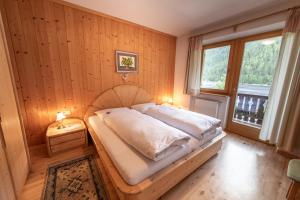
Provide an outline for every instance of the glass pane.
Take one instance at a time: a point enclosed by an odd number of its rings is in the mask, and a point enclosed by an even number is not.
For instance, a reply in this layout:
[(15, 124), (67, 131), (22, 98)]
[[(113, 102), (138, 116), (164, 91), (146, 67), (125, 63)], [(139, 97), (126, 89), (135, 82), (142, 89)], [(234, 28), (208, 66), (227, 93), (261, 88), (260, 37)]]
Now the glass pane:
[(272, 85), (273, 77), (280, 48), (281, 42), (281, 36), (279, 37), (275, 37), (262, 40), (258, 40), (245, 43), (243, 59), (241, 69), (238, 86), (237, 96), (235, 104), (235, 109), (234, 113), (233, 120), (240, 122), (257, 126), (261, 126), (264, 115), (265, 109), (268, 101), (268, 97), (271, 85)]
[(226, 46), (224, 46), (215, 48), (207, 49), (204, 51), (203, 66), (202, 73), (201, 86), (202, 88), (219, 89), (223, 90), (225, 89), (225, 85), (227, 72), (227, 68), (229, 59), (230, 49), (230, 45)]

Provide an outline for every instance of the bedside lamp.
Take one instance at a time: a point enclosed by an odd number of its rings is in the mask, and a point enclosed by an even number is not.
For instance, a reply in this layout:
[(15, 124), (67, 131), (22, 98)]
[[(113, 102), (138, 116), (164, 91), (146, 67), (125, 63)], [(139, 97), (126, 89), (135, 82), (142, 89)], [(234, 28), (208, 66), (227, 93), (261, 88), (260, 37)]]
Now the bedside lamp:
[(167, 103), (171, 104), (172, 106), (173, 102), (173, 98), (169, 97), (167, 100)]
[(64, 113), (65, 112), (57, 112), (56, 117), (56, 121), (59, 122), (57, 129), (61, 129), (66, 127), (63, 125), (63, 119), (67, 118), (66, 117)]
[(171, 104), (173, 104), (173, 98), (169, 96), (164, 96), (162, 99), (162, 103), (165, 104), (173, 105)]

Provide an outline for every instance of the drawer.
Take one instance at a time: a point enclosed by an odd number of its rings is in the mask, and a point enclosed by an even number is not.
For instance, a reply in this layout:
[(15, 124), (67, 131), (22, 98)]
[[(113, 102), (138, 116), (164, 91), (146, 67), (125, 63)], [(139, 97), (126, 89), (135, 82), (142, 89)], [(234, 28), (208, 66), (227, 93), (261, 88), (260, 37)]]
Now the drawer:
[(86, 139), (84, 138), (79, 138), (81, 139), (77, 139), (62, 143), (54, 145), (53, 145), (50, 147), (52, 152), (54, 153), (57, 152), (72, 148), (80, 146), (86, 144)]
[(50, 138), (49, 137), (49, 141), (50, 145), (54, 145), (70, 141), (71, 140), (79, 139), (81, 138), (85, 138), (85, 131), (82, 131), (74, 133), (69, 133), (69, 134), (56, 137)]

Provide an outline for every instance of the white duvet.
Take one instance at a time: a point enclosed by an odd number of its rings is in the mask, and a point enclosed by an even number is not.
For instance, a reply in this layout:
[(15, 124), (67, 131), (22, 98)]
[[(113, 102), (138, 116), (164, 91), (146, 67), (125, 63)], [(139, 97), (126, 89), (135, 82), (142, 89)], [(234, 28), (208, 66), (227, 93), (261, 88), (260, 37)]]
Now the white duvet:
[(187, 134), (179, 130), (169, 126), (158, 120), (152, 118), (137, 111), (130, 109), (125, 108), (123, 109), (112, 110), (101, 115), (105, 124), (109, 127), (122, 139), (128, 144), (132, 146), (142, 154), (152, 160), (157, 161), (162, 159), (182, 148), (181, 144), (182, 145), (187, 143), (190, 138)]
[(201, 140), (202, 139), (204, 134), (210, 131), (212, 131), (218, 127), (220, 127), (221, 121), (221, 120), (205, 115), (186, 110), (164, 105), (157, 105), (152, 107), (151, 107), (144, 113), (146, 114), (161, 121), (174, 127), (184, 131), (184, 132), (188, 133)]

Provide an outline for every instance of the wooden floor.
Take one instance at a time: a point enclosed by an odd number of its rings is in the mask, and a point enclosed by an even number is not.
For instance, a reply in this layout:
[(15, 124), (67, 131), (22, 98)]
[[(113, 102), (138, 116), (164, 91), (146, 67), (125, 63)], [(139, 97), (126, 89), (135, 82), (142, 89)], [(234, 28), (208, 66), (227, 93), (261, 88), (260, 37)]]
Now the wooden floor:
[[(274, 152), (274, 149), (270, 146), (247, 139), (236, 135), (230, 134), (225, 138), (221, 152), (211, 159), (183, 181), (163, 196), (161, 199), (166, 200), (171, 200), (175, 199), (182, 200), (198, 199), (205, 200), (284, 200), (290, 182), (286, 176), (286, 172), (288, 161), (289, 160)], [(46, 155), (46, 146), (40, 146), (31, 149), (32, 167), (32, 171), (29, 176), (20, 199), (31, 200), (35, 200), (40, 199), (44, 183), (44, 179), (47, 166), (51, 163), (59, 162), (91, 152), (95, 152), (94, 147), (82, 148), (59, 154), (50, 158)], [(111, 195), (115, 199), (115, 195)]]

